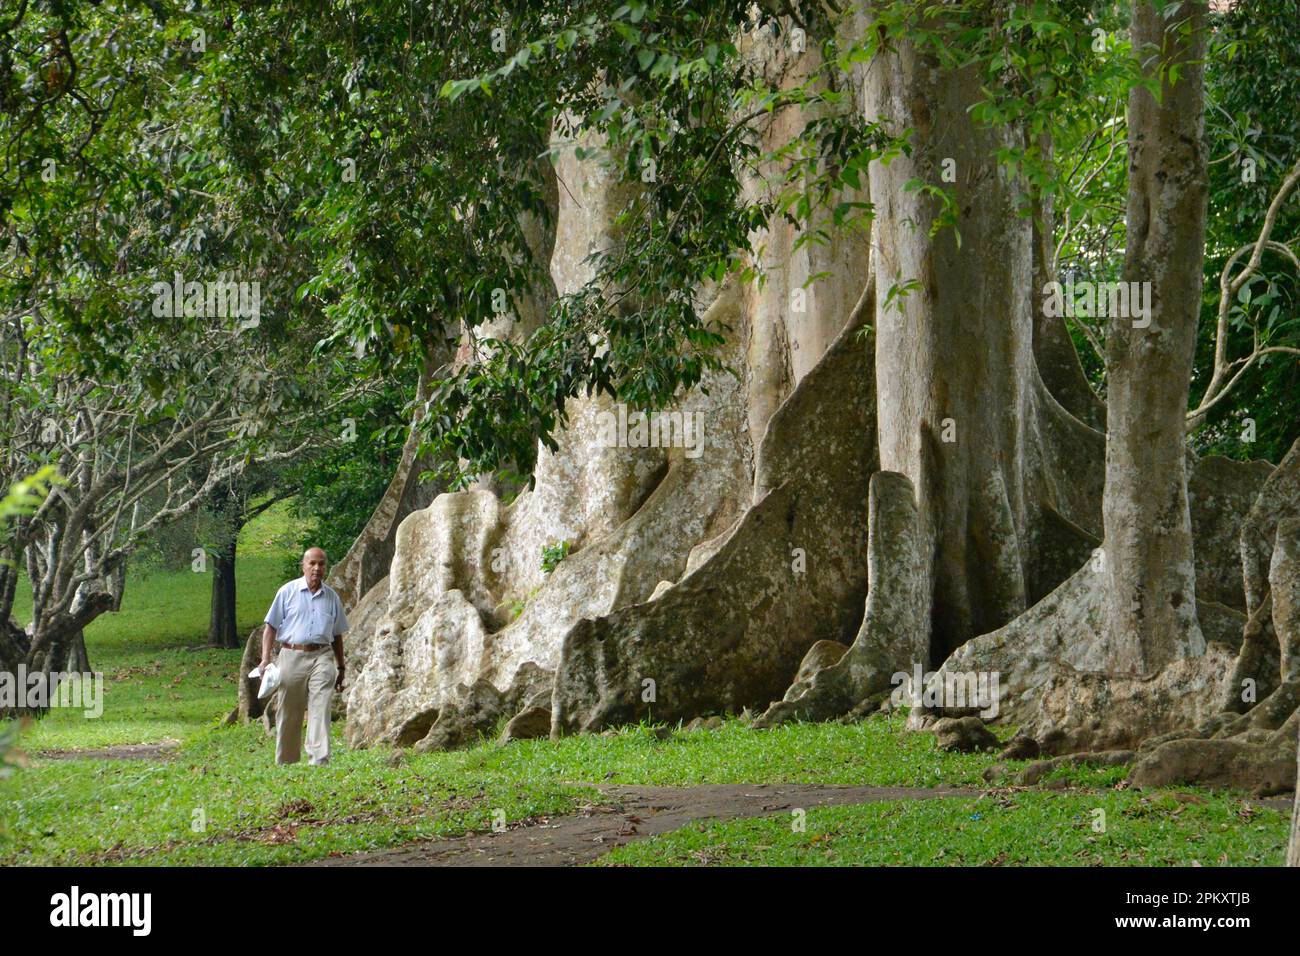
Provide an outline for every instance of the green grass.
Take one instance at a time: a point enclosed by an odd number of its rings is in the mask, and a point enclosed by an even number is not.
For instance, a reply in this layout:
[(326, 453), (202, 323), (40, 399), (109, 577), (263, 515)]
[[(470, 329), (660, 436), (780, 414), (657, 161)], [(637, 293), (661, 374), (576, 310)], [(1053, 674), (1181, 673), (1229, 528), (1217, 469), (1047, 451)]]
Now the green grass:
[[(295, 565), (300, 557), (298, 543), (301, 537), (302, 523), (292, 512), (293, 499), (286, 499), (275, 504), (259, 515), (241, 531), (238, 546), (239, 556), (270, 556), (287, 563), (291, 566)], [(343, 555), (336, 555), (334, 561), (340, 560)]]
[[(808, 809), (800, 832), (793, 813), (715, 823), (696, 823), (675, 832), (625, 845), (600, 858), (595, 865), (686, 866), (694, 865), (773, 866), (897, 865), (1259, 865), (1280, 866), (1284, 862), (1290, 816), (1231, 795), (1185, 794), (1183, 803), (1173, 795), (1112, 791), (1084, 794), (1024, 791), (969, 797)], [(1094, 830), (1098, 809), (1105, 811), (1104, 832)]]
[[(55, 708), (22, 732), (22, 748), (29, 750), (88, 748), (120, 743), (149, 742), (182, 737), (232, 709), (236, 691), (236, 673), (242, 650), (193, 649), (204, 642), (210, 605), (211, 575), (173, 570), (127, 581), (121, 612), (100, 616), (86, 631), (86, 641), (92, 671), (103, 673), (103, 717), (88, 720), (80, 710)], [(241, 633), (247, 633), (262, 619), (279, 583), (277, 558), (252, 556), (237, 562), (237, 620)]]
[[(24, 750), (80, 749), (117, 744), (183, 739), (185, 735), (208, 725), (233, 707), (236, 693), (236, 671), (242, 650), (192, 649), (204, 643), (210, 611), (212, 581), (210, 568), (206, 574), (185, 570), (128, 575), (121, 611), (100, 616), (85, 631), (91, 669), (104, 674), (103, 698), (104, 716), (88, 720), (80, 710), (55, 709), (23, 730), (20, 743)], [(287, 502), (280, 502), (247, 526), (241, 535), (236, 569), (237, 605), (236, 618), (241, 634), (246, 634), (262, 620), (278, 586), (285, 580), (283, 542), (288, 536)], [(23, 623), (31, 619), (31, 591), (24, 580), (16, 597), (14, 617)]]
[(357, 852), (442, 835), (490, 829), (498, 809), (512, 822), (538, 815), (572, 812), (590, 792), (543, 779), (524, 781), (503, 774), (465, 773), (466, 754), (410, 755), (392, 767), (389, 750), (337, 750), (328, 768), (273, 765), (273, 741), (257, 725), (199, 732), (173, 759), (164, 762), (79, 760), (34, 763), (0, 784), (0, 864), (60, 864), (114, 863), (247, 865), (300, 861), (339, 852)]
[[(404, 754), (394, 767), (389, 749), (349, 750), (334, 724), (335, 756), (329, 768), (273, 766), (273, 742), (257, 727), (209, 728), (194, 732), (175, 759), (163, 762), (82, 760), (34, 763), (0, 785), (0, 864), (114, 862), (252, 864), (298, 861), (490, 828), (495, 810), (512, 822), (565, 813), (599, 797), (576, 781), (669, 785), (782, 782), (977, 786), (988, 756), (946, 754), (936, 749), (931, 735), (906, 733), (899, 722), (877, 717), (857, 725), (799, 724), (759, 733), (732, 719), (717, 731), (683, 732), (661, 741), (648, 726), (628, 727), (612, 734), (516, 743), (502, 749), (489, 742), (462, 753)], [(806, 834), (791, 833), (788, 816), (695, 827), (619, 851), (610, 863), (919, 864), (968, 863), (1277, 863), (1286, 839), (1287, 815), (1263, 807), (1248, 811), (1241, 796), (1192, 793), (1179, 798), (1102, 789), (1095, 792), (996, 791), (980, 800), (968, 797), (809, 810)], [(1107, 834), (1091, 832), (1092, 809), (1107, 810)], [(1112, 768), (1078, 768), (1076, 774), (1095, 784)], [(190, 829), (201, 808), (207, 829)]]
[[(176, 759), (160, 762), (90, 760), (36, 761), (0, 785), (0, 863), (200, 862), (209, 863), (266, 863), (309, 859), (489, 827), (493, 810), (502, 809), (508, 821), (572, 811), (580, 802), (598, 799), (590, 789), (572, 785), (579, 781), (642, 784), (793, 782), (905, 784), (974, 783), (988, 758), (945, 754), (934, 749), (932, 737), (902, 733), (900, 723), (878, 719), (856, 726), (804, 724), (758, 733), (731, 719), (719, 732), (679, 733), (661, 742), (649, 726), (629, 727), (607, 736), (577, 736), (558, 741), (524, 741), (501, 749), (491, 742), (459, 753), (405, 754), (398, 767), (390, 767), (388, 749), (350, 750), (343, 746), (340, 723), (333, 725), (335, 756), (328, 768), (274, 766), (272, 740), (257, 726), (191, 730)], [(199, 834), (189, 830), (195, 809), (204, 809), (207, 830)], [(295, 816), (291, 804), (300, 799), (311, 805), (305, 816)], [(298, 823), (290, 840), (284, 828)]]
[(1064, 782), (1067, 786), (1079, 788), (1106, 789), (1114, 787), (1127, 778), (1130, 770), (1128, 765), (1106, 766), (1097, 766), (1086, 764), (1060, 767), (1044, 775), (1038, 784), (1041, 786), (1057, 780)]
[[(85, 635), (93, 669), (104, 672), (103, 716), (88, 720), (80, 710), (57, 709), (23, 728), (17, 744), (26, 754), (176, 739), (186, 742), (173, 759), (164, 761), (32, 760), (0, 783), (0, 860), (7, 864), (138, 863), (275, 863), (356, 851), (491, 826), (495, 810), (512, 820), (572, 810), (589, 792), (545, 779), (522, 781), (505, 773), (464, 772), (469, 754), (410, 755), (393, 767), (387, 750), (347, 751), (335, 726), (335, 758), (329, 768), (274, 766), (273, 743), (259, 727), (217, 727), (234, 704), (240, 650), (191, 649), (203, 642), (209, 611), (211, 576), (184, 570), (135, 575), (128, 580), (121, 611), (95, 620)], [(280, 503), (244, 529), (237, 568), (238, 620), (242, 632), (258, 624), (284, 576), (287, 505)], [(20, 595), (16, 617), (30, 616), (30, 594)]]
[(932, 735), (904, 732), (902, 718), (876, 717), (858, 724), (811, 723), (789, 724), (767, 731), (756, 731), (732, 717), (717, 731), (678, 732), (661, 742), (649, 726), (628, 726), (611, 734), (574, 736), (555, 743), (545, 740), (520, 741), (505, 748), (490, 747), (477, 750), (474, 768), (522, 772), (533, 769), (567, 780), (605, 781), (621, 784), (660, 785), (779, 782), (913, 786), (980, 786), (980, 772), (992, 762), (987, 755), (953, 754), (937, 750)]

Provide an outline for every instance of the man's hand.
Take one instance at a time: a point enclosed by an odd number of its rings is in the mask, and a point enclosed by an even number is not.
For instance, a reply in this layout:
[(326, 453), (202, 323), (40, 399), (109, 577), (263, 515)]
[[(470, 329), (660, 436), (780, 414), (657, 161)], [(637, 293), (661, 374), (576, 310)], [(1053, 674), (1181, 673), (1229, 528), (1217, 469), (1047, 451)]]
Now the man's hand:
[(335, 690), (341, 692), (344, 686), (344, 681), (345, 667), (342, 663), (337, 666), (337, 675), (335, 685)]
[(272, 662), (269, 657), (264, 657), (259, 664), (260, 672), (264, 674), (266, 669)]

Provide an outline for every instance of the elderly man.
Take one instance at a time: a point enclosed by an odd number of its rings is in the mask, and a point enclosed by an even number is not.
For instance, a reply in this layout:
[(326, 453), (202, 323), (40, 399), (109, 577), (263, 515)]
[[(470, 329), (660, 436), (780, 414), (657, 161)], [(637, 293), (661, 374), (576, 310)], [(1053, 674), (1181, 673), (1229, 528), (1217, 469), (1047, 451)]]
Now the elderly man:
[(283, 652), (278, 655), (281, 679), (277, 709), (276, 764), (287, 764), (299, 761), (304, 710), (308, 723), (306, 748), (310, 765), (325, 765), (330, 757), (330, 708), (333, 690), (342, 690), (345, 672), (342, 639), (349, 626), (340, 598), (334, 590), (323, 583), (327, 560), (324, 550), (314, 546), (304, 553), (301, 565), (304, 575), (281, 586), (265, 618), (261, 665), (263, 669), (270, 663), (273, 644), (278, 640)]

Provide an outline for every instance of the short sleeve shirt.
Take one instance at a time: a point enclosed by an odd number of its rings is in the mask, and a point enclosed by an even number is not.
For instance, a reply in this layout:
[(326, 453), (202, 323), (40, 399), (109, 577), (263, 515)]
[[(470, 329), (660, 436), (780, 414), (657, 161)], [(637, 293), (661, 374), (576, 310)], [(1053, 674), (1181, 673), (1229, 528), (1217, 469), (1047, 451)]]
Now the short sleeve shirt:
[(290, 644), (331, 643), (334, 637), (345, 633), (349, 626), (341, 601), (336, 592), (323, 582), (315, 594), (310, 591), (305, 576), (287, 583), (278, 590), (264, 621), (275, 629), (277, 641)]

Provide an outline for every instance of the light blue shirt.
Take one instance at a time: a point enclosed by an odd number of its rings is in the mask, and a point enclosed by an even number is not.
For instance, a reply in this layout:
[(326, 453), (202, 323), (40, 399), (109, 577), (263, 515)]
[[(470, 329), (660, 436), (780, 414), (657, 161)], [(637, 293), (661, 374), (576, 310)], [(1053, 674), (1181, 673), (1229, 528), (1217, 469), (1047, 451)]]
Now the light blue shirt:
[(315, 594), (311, 592), (304, 576), (284, 584), (277, 592), (264, 621), (276, 629), (276, 641), (292, 644), (332, 643), (334, 637), (344, 634), (350, 627), (340, 599), (335, 591), (323, 582)]

